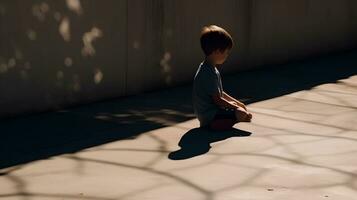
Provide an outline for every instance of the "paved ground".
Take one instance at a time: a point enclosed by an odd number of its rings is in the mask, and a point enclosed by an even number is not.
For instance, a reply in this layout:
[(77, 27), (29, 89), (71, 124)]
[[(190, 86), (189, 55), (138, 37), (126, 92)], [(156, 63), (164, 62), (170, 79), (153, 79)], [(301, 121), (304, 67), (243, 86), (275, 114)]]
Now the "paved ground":
[[(103, 200), (116, 199), (139, 200), (177, 199), (238, 200), (268, 200), (272, 199), (307, 200), (331, 199), (336, 200), (357, 200), (357, 69), (356, 52), (328, 57), (281, 66), (275, 69), (260, 70), (227, 77), (225, 83), (232, 92), (249, 104), (248, 108), (255, 114), (252, 123), (242, 123), (235, 126), (236, 130), (218, 133), (205, 131), (197, 128), (199, 122), (192, 116), (187, 95), (191, 92), (188, 86), (113, 101), (95, 104), (54, 113), (47, 113), (3, 121), (1, 127), (2, 137), (0, 179), (0, 199), (46, 200), (51, 199), (94, 199)], [(249, 90), (241, 89), (241, 94), (233, 89), (238, 85), (240, 89), (244, 84), (249, 85)], [(248, 78), (255, 81), (246, 82)]]

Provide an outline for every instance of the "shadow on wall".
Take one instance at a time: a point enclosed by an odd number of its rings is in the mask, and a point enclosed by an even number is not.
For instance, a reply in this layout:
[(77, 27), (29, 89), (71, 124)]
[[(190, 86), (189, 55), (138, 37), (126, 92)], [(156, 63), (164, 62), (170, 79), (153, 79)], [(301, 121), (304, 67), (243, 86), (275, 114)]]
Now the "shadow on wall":
[[(4, 120), (0, 122), (0, 169), (15, 165), (66, 153), (73, 153), (83, 149), (118, 140), (133, 139), (137, 136), (148, 131), (172, 125), (189, 120), (194, 118), (191, 102), (191, 85), (114, 100), (51, 113), (46, 113), (20, 118)], [(225, 88), (236, 97), (246, 103), (251, 103), (279, 96), (301, 90), (309, 89), (314, 86), (339, 80), (357, 74), (357, 52), (349, 52), (341, 55), (320, 58), (273, 68), (266, 68), (259, 70), (243, 72), (232, 76), (223, 77)], [(199, 130), (193, 129), (186, 134), (188, 138), (196, 134)], [(207, 151), (207, 145), (210, 139), (206, 138), (204, 146), (202, 152)], [(187, 140), (183, 137), (183, 144), (185, 150)], [(194, 156), (193, 152), (191, 154), (185, 157)]]
[[(35, 1), (4, 0), (0, 2), (0, 85), (1, 97), (0, 101), (1, 117), (30, 111), (38, 111), (46, 109), (56, 109), (64, 105), (71, 105), (76, 103), (93, 101), (99, 97), (106, 98), (120, 95), (124, 92), (125, 82), (126, 44), (126, 28), (119, 25), (126, 22), (126, 10), (125, 1), (109, 1), (105, 3), (96, 3), (96, 1), (65, 0), (61, 1), (51, 1), (47, 0)], [(113, 52), (115, 50), (116, 56), (112, 56), (107, 52)], [(118, 26), (113, 26), (113, 22), (118, 23)], [(116, 37), (111, 36), (116, 33)]]
[(247, 71), (223, 77), (225, 90), (248, 103), (252, 103), (268, 99), (303, 90), (308, 90), (315, 86), (326, 83), (335, 83), (337, 80), (347, 78), (353, 75), (357, 74), (357, 51), (355, 50), (334, 54), (321, 56), (300, 61), (279, 65), (263, 66), (259, 69), (252, 71)]

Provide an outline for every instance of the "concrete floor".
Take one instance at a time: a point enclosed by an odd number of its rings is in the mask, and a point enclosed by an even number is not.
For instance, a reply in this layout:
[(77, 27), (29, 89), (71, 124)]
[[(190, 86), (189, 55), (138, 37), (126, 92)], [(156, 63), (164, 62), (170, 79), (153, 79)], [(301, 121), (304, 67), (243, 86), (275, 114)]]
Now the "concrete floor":
[[(147, 129), (130, 137), (116, 139), (114, 137), (97, 144), (91, 141), (91, 145), (84, 145), (72, 151), (51, 151), (57, 153), (15, 161), (0, 170), (0, 199), (40, 200), (59, 199), (88, 199), (109, 200), (114, 199), (137, 200), (179, 199), (234, 200), (268, 200), (272, 199), (307, 200), (357, 200), (357, 76), (352, 73), (343, 78), (309, 87), (249, 104), (248, 108), (254, 115), (252, 123), (237, 124), (234, 131), (218, 133), (197, 129), (198, 121), (192, 117), (192, 113), (172, 109), (160, 110), (169, 114), (187, 116), (177, 121), (154, 115), (145, 116), (147, 121), (154, 121), (165, 125)], [(90, 137), (96, 139), (101, 134), (123, 131), (127, 129), (103, 128)], [(96, 120), (100, 120), (108, 124), (115, 122), (106, 112), (95, 116)], [(53, 116), (45, 113), (38, 118), (30, 117), (32, 123), (37, 120), (47, 120)], [(61, 112), (75, 112), (77, 117), (86, 114), (86, 109), (75, 109)], [(82, 136), (69, 140), (68, 145), (75, 144), (77, 140), (91, 140)], [(23, 119), (13, 119), (5, 123), (10, 124), (15, 120), (14, 124), (24, 123)], [(89, 106), (99, 114), (101, 104)], [(146, 100), (140, 97), (131, 97), (139, 102)], [(117, 113), (117, 117), (129, 117), (125, 114)], [(90, 121), (86, 121), (81, 124), (90, 126)], [(47, 147), (46, 152), (50, 151), (54, 147)], [(145, 115), (145, 111), (136, 115)], [(162, 91), (166, 96), (168, 91)]]

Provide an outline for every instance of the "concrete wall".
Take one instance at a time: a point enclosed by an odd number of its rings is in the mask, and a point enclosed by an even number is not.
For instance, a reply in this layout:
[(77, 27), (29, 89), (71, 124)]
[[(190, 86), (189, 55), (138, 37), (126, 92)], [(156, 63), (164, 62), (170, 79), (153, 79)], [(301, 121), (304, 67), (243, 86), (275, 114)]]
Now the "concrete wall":
[(29, 1), (17, 0), (0, 0), (0, 7), (1, 12), (0, 19), (0, 116), (9, 116), (19, 113), (48, 110), (84, 102), (125, 95), (127, 64), (127, 1), (108, 1), (104, 2), (96, 0), (74, 1), (51, 1), (33, 0)]
[[(247, 33), (246, 34), (247, 26), (248, 6), (247, 1), (240, 0), (236, 1), (223, 1), (215, 0), (206, 1), (202, 0), (196, 1), (165, 1), (161, 0), (155, 1), (129, 0), (128, 5), (129, 10), (128, 15), (128, 82), (126, 93), (132, 94), (142, 90), (171, 86), (184, 82), (191, 81), (199, 63), (203, 58), (199, 44), (199, 34), (203, 26), (209, 24), (219, 24), (224, 27), (235, 36), (242, 40), (242, 44), (246, 43)], [(245, 48), (237, 48), (231, 60), (236, 60), (240, 57), (239, 52), (243, 53)], [(230, 67), (239, 67), (237, 66), (227, 65)]]
[(65, 0), (61, 1), (41, 0), (0, 0), (0, 118), (22, 113), (42, 111), (66, 106), (139, 93), (145, 91), (173, 86), (191, 81), (199, 63), (203, 59), (198, 40), (201, 27), (208, 24), (218, 24), (231, 33), (235, 40), (236, 44), (224, 68), (224, 73), (248, 69), (264, 64), (278, 63), (313, 55), (355, 47), (357, 42), (357, 2), (350, 0), (223, 0), (198, 0), (194, 1), (182, 0)]
[(270, 63), (284, 62), (293, 59), (299, 59), (307, 56), (329, 52), (348, 48), (355, 47), (357, 42), (357, 2), (352, 0), (342, 0), (338, 1), (332, 0), (292, 0), (288, 1), (282, 0), (253, 0), (251, 7), (251, 16), (249, 46), (249, 66)]

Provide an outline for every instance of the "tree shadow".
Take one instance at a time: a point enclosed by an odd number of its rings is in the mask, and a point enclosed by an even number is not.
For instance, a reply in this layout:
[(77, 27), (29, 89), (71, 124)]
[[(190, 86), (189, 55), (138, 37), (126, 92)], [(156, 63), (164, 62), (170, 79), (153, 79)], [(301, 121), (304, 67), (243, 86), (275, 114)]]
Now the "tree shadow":
[[(153, 130), (172, 125), (179, 122), (183, 122), (193, 118), (191, 107), (187, 103), (179, 105), (179, 102), (185, 102), (180, 98), (175, 98), (176, 95), (167, 96), (167, 92), (163, 91), (161, 93), (157, 93), (134, 96), (119, 100), (109, 101), (96, 103), (95, 106), (83, 106), (55, 112), (39, 114), (20, 118), (10, 119), (0, 121), (0, 131), (1, 135), (0, 144), (0, 169), (41, 159), (46, 159), (57, 155), (74, 153), (84, 149), (119, 140), (131, 140), (148, 131)], [(146, 102), (136, 101), (143, 96), (147, 96)], [(163, 103), (160, 99), (166, 98), (167, 102)], [(179, 89), (175, 91), (182, 95)]]
[[(71, 107), (61, 111), (31, 115), (23, 117), (4, 119), (0, 120), (0, 169), (63, 154), (79, 152), (84, 149), (119, 140), (132, 139), (149, 131), (194, 119), (191, 98), (191, 82), (190, 84), (158, 91), (104, 101), (93, 104)], [(243, 102), (247, 104), (280, 96), (297, 91), (309, 89), (317, 85), (328, 83), (334, 83), (339, 80), (357, 74), (356, 60), (357, 50), (338, 55), (307, 60), (299, 63), (292, 63), (287, 65), (275, 66), (223, 76), (225, 90)], [(188, 138), (199, 138), (195, 148), (191, 151), (191, 156), (203, 154), (209, 150), (209, 145), (214, 138), (219, 142), (218, 136), (205, 138), (199, 134), (200, 130), (193, 129), (190, 133), (186, 133)], [(189, 145), (184, 146), (184, 150), (190, 150)], [(220, 136), (224, 137), (224, 133)]]
[(220, 141), (225, 140), (232, 137), (248, 137), (253, 133), (234, 128), (226, 131), (213, 131), (208, 129), (202, 128), (194, 128), (185, 133), (180, 140), (178, 145), (182, 148), (178, 150), (173, 152), (168, 155), (168, 158), (172, 160), (180, 160), (187, 159), (207, 153), (211, 149), (211, 145), (209, 144)]

